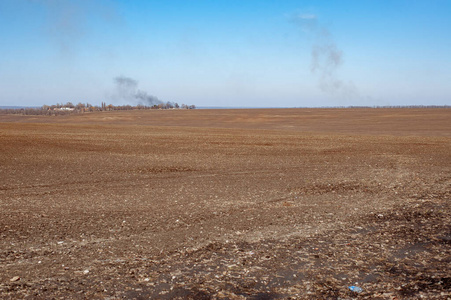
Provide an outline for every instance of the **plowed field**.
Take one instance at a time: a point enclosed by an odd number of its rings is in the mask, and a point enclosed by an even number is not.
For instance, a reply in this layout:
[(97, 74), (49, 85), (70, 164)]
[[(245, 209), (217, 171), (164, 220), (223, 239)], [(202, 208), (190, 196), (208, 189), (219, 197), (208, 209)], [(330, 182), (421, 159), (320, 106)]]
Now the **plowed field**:
[[(451, 109), (295, 109), (130, 111), (90, 113), (57, 117), (0, 115), (0, 298), (49, 299), (53, 298), (144, 299), (313, 299), (362, 298), (397, 299), (412, 298), (445, 299), (451, 295)], [(360, 286), (361, 292), (350, 291), (349, 286)]]

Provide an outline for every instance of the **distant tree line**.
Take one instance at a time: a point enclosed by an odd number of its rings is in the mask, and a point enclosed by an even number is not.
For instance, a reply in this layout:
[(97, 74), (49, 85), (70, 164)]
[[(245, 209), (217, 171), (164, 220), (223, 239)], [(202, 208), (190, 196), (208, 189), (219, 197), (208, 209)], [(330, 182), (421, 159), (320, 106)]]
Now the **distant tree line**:
[(129, 105), (116, 106), (111, 104), (107, 104), (103, 101), (99, 107), (88, 103), (79, 103), (75, 105), (71, 102), (67, 102), (66, 104), (58, 103), (55, 105), (43, 105), (42, 107), (34, 108), (12, 108), (0, 109), (0, 114), (10, 114), (33, 115), (66, 115), (71, 114), (93, 112), (125, 110), (138, 110), (161, 109), (196, 109), (195, 105), (180, 104), (173, 102), (160, 103), (152, 106), (148, 106), (140, 104), (135, 106)]
[[(75, 105), (70, 102), (65, 103), (67, 104), (59, 103), (55, 105), (43, 105), (42, 107), (32, 108), (10, 108), (0, 109), (0, 114), (10, 114), (33, 115), (66, 115), (71, 114), (93, 112), (127, 110), (138, 110), (161, 109), (196, 109), (195, 105), (180, 104), (173, 102), (160, 103), (152, 106), (148, 106), (140, 104), (135, 106), (129, 105), (125, 105), (117, 106), (103, 102), (98, 106), (92, 105), (88, 103), (79, 103)], [(440, 106), (428, 105), (412, 105), (410, 106), (340, 106), (320, 107), (323, 108), (327, 108), (332, 109), (336, 108), (341, 109), (356, 109), (363, 108), (367, 109), (388, 108), (406, 108), (413, 109), (417, 108), (438, 109), (449, 109), (451, 106), (447, 105)], [(310, 109), (312, 107), (305, 107)]]

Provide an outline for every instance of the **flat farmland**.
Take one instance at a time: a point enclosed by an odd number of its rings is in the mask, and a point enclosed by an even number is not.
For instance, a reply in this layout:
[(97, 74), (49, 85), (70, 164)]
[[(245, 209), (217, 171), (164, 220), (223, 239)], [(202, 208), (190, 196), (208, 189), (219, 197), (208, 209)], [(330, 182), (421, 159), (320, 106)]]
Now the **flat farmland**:
[[(256, 109), (222, 110), (153, 110), (89, 113), (56, 117), (0, 115), (0, 298), (7, 298), (190, 299), (261, 299), (414, 298), (445, 299), (451, 296), (451, 109)], [(352, 292), (348, 286), (360, 286), (362, 293)]]

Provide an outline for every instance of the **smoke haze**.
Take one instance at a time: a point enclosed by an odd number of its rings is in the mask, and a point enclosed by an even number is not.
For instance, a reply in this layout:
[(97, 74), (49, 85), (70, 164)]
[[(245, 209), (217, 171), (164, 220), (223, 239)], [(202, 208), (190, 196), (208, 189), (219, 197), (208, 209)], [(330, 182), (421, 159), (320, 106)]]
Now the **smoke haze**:
[(116, 89), (116, 94), (115, 98), (117, 98), (131, 102), (136, 102), (141, 105), (150, 106), (157, 105), (162, 103), (156, 96), (150, 95), (146, 92), (138, 89), (138, 82), (131, 78), (123, 76), (119, 76), (114, 78)]
[(74, 1), (66, 0), (28, 0), (29, 3), (40, 6), (45, 10), (46, 16), (44, 29), (46, 33), (58, 46), (61, 54), (65, 55), (70, 55), (74, 53), (80, 40), (94, 30), (88, 20), (94, 18), (99, 21), (110, 25), (121, 20), (114, 6), (112, 1), (108, 0), (93, 1), (89, 0), (78, 0)]
[(339, 49), (334, 40), (333, 37), (327, 28), (319, 24), (317, 16), (313, 14), (299, 14), (294, 17), (293, 20), (301, 29), (305, 33), (311, 35), (313, 39), (313, 44), (311, 52), (311, 56), (310, 69), (312, 73), (317, 76), (319, 81), (318, 85), (322, 92), (334, 95), (339, 95), (348, 98), (352, 98), (359, 97), (357, 89), (352, 82), (343, 82), (338, 76), (337, 72), (339, 68), (343, 63), (343, 51)]

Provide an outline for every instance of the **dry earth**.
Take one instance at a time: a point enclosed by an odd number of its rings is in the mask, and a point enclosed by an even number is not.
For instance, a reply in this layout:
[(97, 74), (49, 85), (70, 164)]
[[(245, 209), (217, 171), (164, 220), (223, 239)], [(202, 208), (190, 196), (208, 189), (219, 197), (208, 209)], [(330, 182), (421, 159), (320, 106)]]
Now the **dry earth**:
[[(255, 110), (195, 110), (107, 112), (56, 117), (0, 115), (0, 299), (54, 299), (62, 298), (135, 299), (354, 299), (451, 299), (451, 109), (259, 109)], [(349, 286), (360, 286), (361, 292), (350, 291)]]

